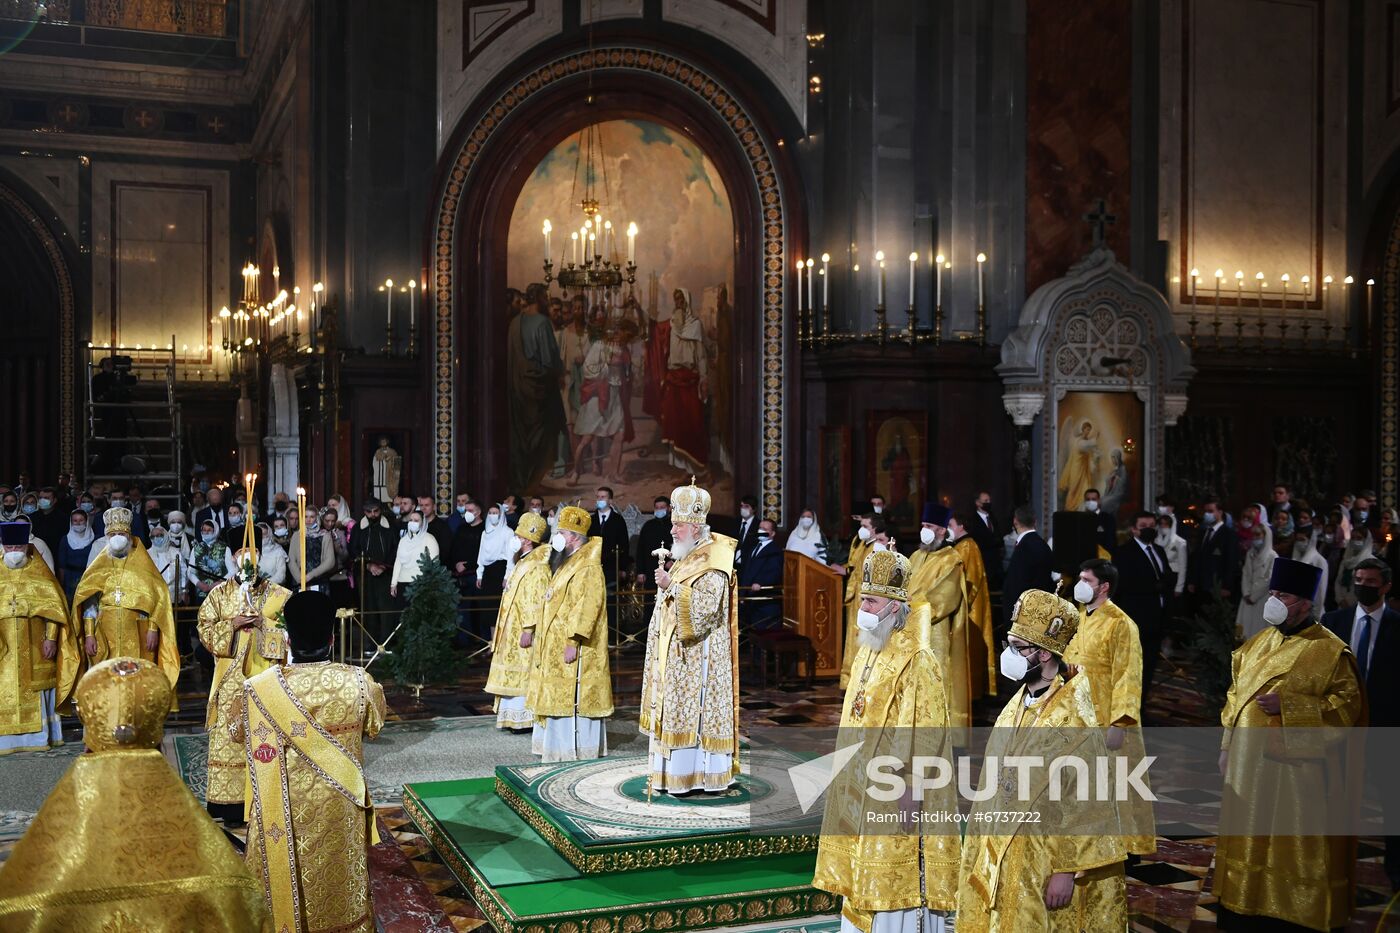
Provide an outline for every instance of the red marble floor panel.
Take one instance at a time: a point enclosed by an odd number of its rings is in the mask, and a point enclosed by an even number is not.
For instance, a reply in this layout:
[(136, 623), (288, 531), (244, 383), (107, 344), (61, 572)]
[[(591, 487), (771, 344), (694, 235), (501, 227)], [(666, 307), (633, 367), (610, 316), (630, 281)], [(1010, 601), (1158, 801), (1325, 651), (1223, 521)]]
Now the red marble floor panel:
[(381, 843), (370, 848), (368, 862), (372, 899), (378, 933), (454, 933), (454, 927), (448, 921), (434, 894), (420, 878), (407, 853), (397, 841), (384, 816), (378, 818)]

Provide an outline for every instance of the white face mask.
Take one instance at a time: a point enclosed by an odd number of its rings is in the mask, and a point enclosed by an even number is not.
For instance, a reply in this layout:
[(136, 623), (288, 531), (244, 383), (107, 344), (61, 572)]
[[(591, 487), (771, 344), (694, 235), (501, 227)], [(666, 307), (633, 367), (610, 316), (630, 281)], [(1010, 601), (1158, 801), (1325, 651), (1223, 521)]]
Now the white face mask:
[(512, 538), (509, 547), (511, 554), (518, 554), (520, 551), (523, 545), (522, 539), (517, 536)]
[(166, 547), (167, 543), (167, 540), (165, 536), (152, 537), (152, 546), (158, 549)]
[(999, 662), (1000, 673), (1011, 681), (1020, 682), (1024, 679), (1029, 669), (1029, 661), (1017, 651), (1008, 645), (1001, 654)]
[(1092, 513), (1096, 513), (1099, 508), (1099, 502), (1096, 500), (1086, 500), (1083, 505), (1085, 510)]
[(872, 532), (870, 528), (865, 526), (861, 526), (857, 533), (859, 539), (863, 541), (867, 541), (872, 537)]
[(596, 502), (596, 506), (598, 511), (605, 511), (608, 509), (609, 505), (608, 501), (603, 499), (597, 499)]
[(284, 538), (288, 536), (288, 529), (284, 527), (280, 528), (276, 528), (273, 533), (276, 538)]
[(11, 569), (18, 569), (23, 566), (28, 557), (26, 551), (5, 551), (3, 560), (6, 566)]
[(565, 549), (566, 545), (566, 539), (562, 532), (556, 532), (551, 536), (550, 543), (551, 548), (556, 552), (562, 553)]
[(108, 537), (108, 551), (118, 554), (123, 553), (128, 549), (130, 542), (129, 536), (119, 534)]
[(856, 622), (859, 629), (868, 632), (873, 632), (878, 628), (882, 620), (880, 616), (862, 609), (863, 610), (859, 610)]
[(391, 511), (393, 515), (398, 516), (401, 514), (401, 508), (397, 505), (391, 506)]
[(1262, 617), (1265, 622), (1273, 626), (1279, 626), (1285, 623), (1288, 617), (1288, 608), (1277, 596), (1270, 595), (1263, 607)]
[(501, 518), (499, 514), (488, 514), (487, 519), (487, 524), (490, 528), (499, 525)]
[(746, 520), (751, 518), (753, 514), (752, 509), (746, 506), (740, 508), (740, 516)]
[(1165, 506), (1158, 506), (1157, 511), (1158, 514), (1163, 516), (1171, 514), (1169, 507)]
[(890, 549), (888, 544), (881, 542), (875, 542), (872, 546), (872, 550), (877, 552), (882, 551), (887, 551)]
[(1094, 598), (1094, 587), (1090, 585), (1087, 581), (1081, 579), (1076, 584), (1074, 588), (1073, 595), (1076, 602), (1082, 604), (1087, 604), (1092, 602)]
[(664, 519), (668, 514), (668, 510), (665, 508), (657, 508), (654, 512), (654, 517), (658, 519)]
[(415, 534), (419, 532), (421, 528), (421, 522), (417, 520), (411, 520), (407, 523), (408, 531)]
[(931, 545), (937, 540), (937, 534), (933, 529), (925, 527), (920, 530), (920, 540), (923, 545)]
[(802, 517), (799, 521), (799, 527), (804, 530), (810, 529), (814, 525), (814, 520), (810, 517)]
[(170, 526), (170, 532), (175, 535), (180, 535), (184, 529), (184, 524), (180, 522), (173, 522)]
[(468, 511), (464, 513), (465, 519), (468, 524), (474, 524), (477, 520), (477, 513), (473, 511)]

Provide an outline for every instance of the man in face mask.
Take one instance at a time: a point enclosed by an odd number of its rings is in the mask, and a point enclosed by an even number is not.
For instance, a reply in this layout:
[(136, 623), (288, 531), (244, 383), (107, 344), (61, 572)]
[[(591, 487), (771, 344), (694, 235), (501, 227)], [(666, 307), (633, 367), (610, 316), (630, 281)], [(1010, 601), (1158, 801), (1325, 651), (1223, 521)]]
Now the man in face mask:
[(1330, 775), (1329, 752), (1319, 750), (1313, 731), (1320, 727), (1343, 729), (1364, 722), (1365, 702), (1356, 659), (1347, 643), (1313, 620), (1313, 602), (1321, 577), (1316, 566), (1280, 557), (1275, 561), (1263, 614), (1267, 627), (1232, 653), (1233, 678), (1221, 716), (1224, 733), (1218, 765), (1228, 787), (1221, 805), (1221, 830), (1216, 851), (1214, 891), (1220, 901), (1220, 929), (1249, 929), (1240, 916), (1272, 918), (1312, 930), (1341, 929), (1349, 920), (1356, 872), (1355, 840), (1336, 835), (1280, 833), (1277, 821), (1316, 811), (1339, 793)]
[(0, 566), (0, 631), (7, 632), (8, 650), (0, 658), (0, 754), (22, 751), (41, 751), (63, 743), (56, 707), (66, 699), (76, 679), (79, 661), (63, 591), (42, 563), (29, 555), (31, 527), (23, 522), (0, 524), (0, 543), (3, 547), (3, 562)]
[(1157, 529), (1156, 517), (1148, 511), (1138, 511), (1129, 530), (1131, 538), (1113, 552), (1112, 563), (1119, 571), (1119, 579), (1114, 598), (1117, 603), (1137, 625), (1141, 639), (1143, 666), (1143, 695), (1150, 691), (1152, 675), (1157, 665), (1162, 637), (1168, 615), (1169, 601), (1175, 587), (1175, 577), (1164, 549), (1156, 543)]
[(1095, 539), (1100, 546), (1110, 552), (1117, 545), (1116, 534), (1116, 515), (1110, 512), (1102, 512), (1101, 495), (1098, 489), (1090, 488), (1084, 494), (1083, 510), (1094, 515), (1096, 519), (1095, 530)]
[(497, 728), (514, 731), (531, 730), (534, 723), (534, 713), (527, 707), (525, 697), (531, 666), (530, 648), (523, 632), (537, 628), (544, 611), (550, 580), (549, 556), (552, 552), (546, 541), (549, 534), (548, 524), (543, 517), (528, 511), (519, 517), (512, 547), (515, 557), (503, 594), (493, 634), (491, 664), (485, 691), (495, 696), (493, 708), (497, 715)]
[(971, 689), (969, 669), (970, 645), (969, 609), (964, 564), (959, 551), (947, 545), (948, 529), (953, 514), (949, 508), (937, 502), (925, 502), (921, 515), (920, 546), (910, 557), (911, 570), (910, 593), (914, 603), (929, 603), (932, 619), (931, 644), (942, 670), (950, 722), (956, 730), (970, 726)]
[(670, 511), (670, 499), (666, 496), (659, 496), (654, 499), (652, 517), (643, 524), (638, 535), (635, 568), (635, 582), (638, 587), (646, 587), (650, 582), (658, 566), (656, 551), (663, 548), (669, 551), (672, 545)]
[(12, 491), (6, 491), (0, 497), (0, 521), (9, 522), (14, 520), (19, 514), (19, 497)]
[(126, 508), (111, 508), (104, 513), (105, 546), (86, 569), (76, 589), (72, 604), (72, 624), (74, 632), (82, 631), (84, 651), (91, 665), (115, 657), (141, 657), (158, 664), (173, 686), (178, 679), (181, 667), (168, 587), (140, 540), (133, 535), (133, 514)]
[(1216, 601), (1229, 599), (1241, 554), (1235, 532), (1225, 525), (1221, 503), (1212, 497), (1203, 504), (1200, 527), (1195, 548), (1188, 558), (1188, 580), (1186, 588), (1197, 608)]
[(962, 559), (967, 592), (968, 621), (975, 631), (970, 632), (968, 641), (969, 653), (968, 674), (972, 700), (995, 692), (997, 657), (995, 628), (990, 606), (990, 585), (980, 548), (970, 532), (977, 518), (965, 511), (951, 513), (948, 520), (948, 534), (952, 547)]
[(57, 553), (60, 542), (67, 530), (68, 511), (62, 509), (59, 497), (53, 486), (41, 488), (38, 493), (36, 512), (30, 516), (35, 536), (46, 543), (52, 553)]
[(879, 539), (888, 539), (888, 533), (882, 517), (872, 513), (860, 516), (856, 537), (852, 540), (845, 564), (831, 564), (831, 569), (846, 577), (844, 599), (845, 633), (842, 669), (839, 682), (843, 689), (848, 681), (852, 662), (858, 649), (856, 637), (856, 620), (859, 610), (859, 573), (867, 556), (874, 551)]
[(243, 508), (238, 502), (228, 504), (227, 513), (227, 527), (223, 533), (223, 540), (231, 552), (235, 552), (242, 547), (245, 534), (244, 524), (246, 519)]
[(596, 489), (596, 510), (592, 516), (589, 536), (602, 538), (602, 565), (610, 590), (615, 588), (617, 580), (630, 570), (630, 536), (624, 519), (613, 507), (613, 490), (607, 486)]
[(399, 534), (383, 511), (382, 503), (376, 499), (369, 499), (364, 502), (362, 517), (352, 533), (349, 546), (350, 570), (357, 586), (364, 595), (365, 624), (370, 632), (381, 639), (392, 631), (396, 617), (397, 604), (391, 595), (391, 574), (399, 542)]
[[(871, 806), (864, 781), (870, 750), (864, 759), (839, 770), (829, 789), (812, 886), (842, 897), (843, 929), (944, 931), (949, 928), (949, 914), (957, 906), (959, 834), (947, 833), (894, 832), (865, 817)], [(896, 552), (870, 553), (858, 574), (861, 590), (854, 675), (846, 690), (840, 725), (842, 733), (874, 736), (896, 734), (913, 736), (919, 755), (951, 757), (952, 749), (940, 665), (922, 635), (932, 622), (927, 604), (911, 603), (909, 561)], [(951, 812), (957, 805), (951, 781), (931, 793), (926, 789), (921, 810)], [(950, 870), (933, 870), (934, 865), (951, 865)]]
[(1372, 505), (1375, 499), (1374, 491), (1364, 488), (1355, 498), (1352, 508), (1352, 525), (1359, 527), (1368, 527), (1372, 525)]

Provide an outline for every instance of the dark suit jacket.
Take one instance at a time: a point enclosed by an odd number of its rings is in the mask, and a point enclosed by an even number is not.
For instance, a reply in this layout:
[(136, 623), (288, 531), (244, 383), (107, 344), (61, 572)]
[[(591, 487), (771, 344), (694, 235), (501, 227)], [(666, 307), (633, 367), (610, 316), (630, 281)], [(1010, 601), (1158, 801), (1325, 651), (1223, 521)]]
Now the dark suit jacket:
[[(218, 529), (222, 531), (227, 525), (226, 508), (222, 505), (216, 510), (210, 506), (206, 506), (195, 513), (190, 528), (197, 533), (200, 524), (207, 520), (214, 520)], [(310, 519), (310, 511), (307, 518)]]
[(993, 516), (989, 515), (990, 527), (983, 521), (973, 508), (970, 512), (968, 532), (978, 547), (988, 574), (994, 582), (1000, 574), (1002, 563), (1002, 540), (1003, 532)]
[(439, 560), (450, 571), (454, 565), (451, 559), (451, 552), (455, 534), (444, 517), (435, 514), (433, 518), (427, 522), (427, 526), (424, 530), (434, 538), (439, 548)]
[[(1369, 676), (1364, 677), (1368, 701), (1368, 725), (1373, 726), (1391, 727), (1400, 726), (1400, 680), (1394, 676), (1400, 661), (1400, 613), (1388, 607), (1383, 607), (1380, 624), (1368, 663)], [(1330, 611), (1322, 616), (1322, 624), (1350, 646), (1355, 620), (1355, 607)]]
[(589, 537), (602, 537), (602, 551), (601, 558), (605, 579), (610, 584), (615, 583), (619, 571), (625, 574), (631, 566), (630, 549), (630, 538), (625, 521), (618, 509), (612, 508), (606, 522), (601, 521), (598, 513), (593, 511)]
[[(1036, 530), (1026, 532), (1014, 549), (1002, 588), (1002, 612), (1005, 623), (1009, 627), (1012, 610), (1021, 594), (1028, 590), (1036, 589), (1053, 592), (1053, 582), (1050, 575), (1053, 568), (1053, 554), (1049, 546)], [(974, 519), (973, 525), (982, 524)]]
[(738, 582), (741, 590), (740, 604), (745, 623), (755, 626), (768, 626), (781, 618), (782, 602), (775, 591), (757, 594), (766, 598), (746, 603), (746, 597), (752, 596), (752, 585), (757, 584), (763, 587), (781, 587), (783, 579), (784, 549), (771, 539), (760, 551), (755, 545), (748, 558), (738, 570)]
[(735, 531), (737, 543), (735, 565), (742, 565), (758, 542), (758, 526), (761, 519), (756, 513), (748, 522), (748, 528), (744, 529), (743, 518), (739, 519)]
[(635, 573), (648, 577), (648, 585), (652, 584), (651, 577), (657, 568), (657, 561), (652, 552), (661, 547), (670, 549), (673, 544), (671, 533), (671, 519), (667, 518), (652, 518), (645, 522), (639, 532), (635, 565)]
[(1197, 545), (1188, 558), (1188, 584), (1194, 585), (1198, 591), (1214, 592), (1219, 588), (1234, 589), (1239, 555), (1238, 543), (1234, 530), (1218, 523), (1212, 535), (1209, 528), (1200, 532)]
[(1105, 513), (1101, 512), (1095, 514), (1096, 523), (1095, 528), (1095, 538), (1097, 543), (1111, 553), (1117, 545), (1117, 519), (1115, 513)]
[(1174, 591), (1175, 575), (1171, 570), (1164, 551), (1160, 545), (1151, 545), (1161, 567), (1161, 576), (1157, 576), (1149, 559), (1135, 539), (1129, 539), (1113, 551), (1112, 562), (1119, 571), (1119, 580), (1111, 600), (1132, 618), (1142, 631), (1159, 628), (1164, 623), (1165, 611), (1164, 599), (1168, 599)]

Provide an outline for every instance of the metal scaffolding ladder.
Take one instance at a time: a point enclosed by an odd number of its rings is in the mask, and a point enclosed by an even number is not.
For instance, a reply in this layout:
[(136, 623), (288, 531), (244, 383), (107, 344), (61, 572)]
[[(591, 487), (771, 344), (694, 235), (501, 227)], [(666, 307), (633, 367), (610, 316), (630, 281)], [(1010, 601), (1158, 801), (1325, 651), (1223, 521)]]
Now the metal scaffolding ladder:
[[(173, 348), (89, 347), (85, 388), (86, 426), (84, 441), (84, 461), (87, 482), (102, 481), (118, 484), (139, 484), (145, 491), (145, 498), (160, 500), (163, 512), (180, 508), (183, 465), (181, 408), (176, 396), (176, 355)], [(94, 399), (93, 380), (99, 373), (102, 359), (112, 357), (119, 380), (104, 380), (110, 384), (103, 400)]]

